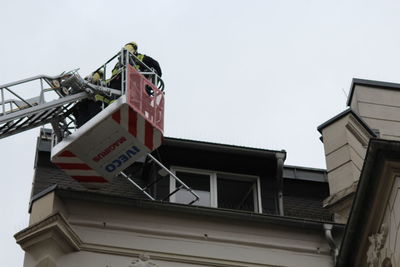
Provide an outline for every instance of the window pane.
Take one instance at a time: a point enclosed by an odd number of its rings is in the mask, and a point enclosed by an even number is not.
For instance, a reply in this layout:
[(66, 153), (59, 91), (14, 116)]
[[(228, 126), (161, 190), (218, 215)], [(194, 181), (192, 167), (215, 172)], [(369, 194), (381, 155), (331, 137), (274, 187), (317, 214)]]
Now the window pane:
[(250, 211), (256, 211), (255, 198), (255, 181), (250, 181), (232, 180), (218, 177), (217, 180), (218, 208), (223, 208), (243, 210)]
[[(176, 176), (180, 179), (196, 193), (201, 199), (197, 202), (193, 205), (206, 206), (211, 206), (210, 181), (210, 175), (190, 173), (188, 172), (177, 171)], [(184, 189), (178, 191), (175, 195), (177, 201), (175, 202), (189, 204), (194, 198), (194, 196)], [(176, 181), (176, 188), (180, 185), (178, 181)]]

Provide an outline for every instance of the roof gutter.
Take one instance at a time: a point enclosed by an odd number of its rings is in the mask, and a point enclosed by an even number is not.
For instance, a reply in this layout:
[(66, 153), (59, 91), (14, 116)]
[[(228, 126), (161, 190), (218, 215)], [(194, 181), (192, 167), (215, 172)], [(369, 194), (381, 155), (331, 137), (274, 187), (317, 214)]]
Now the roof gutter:
[(278, 201), (278, 207), (279, 215), (284, 216), (283, 194), (283, 169), (284, 161), (286, 157), (286, 154), (282, 153), (277, 153), (276, 156), (277, 161), (276, 164), (277, 171), (276, 172), (276, 176), (278, 191), (277, 195)]

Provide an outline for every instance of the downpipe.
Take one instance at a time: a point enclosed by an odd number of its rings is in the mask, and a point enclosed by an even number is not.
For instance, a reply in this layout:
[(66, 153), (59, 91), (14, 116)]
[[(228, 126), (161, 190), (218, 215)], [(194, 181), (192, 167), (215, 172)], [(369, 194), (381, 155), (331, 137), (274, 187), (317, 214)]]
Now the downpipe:
[(339, 250), (334, 240), (332, 235), (332, 231), (333, 225), (329, 224), (325, 224), (323, 225), (325, 236), (325, 237), (331, 249), (331, 254), (334, 264), (335, 267), (337, 259), (339, 252)]
[(278, 201), (278, 205), (279, 215), (284, 216), (283, 194), (283, 166), (286, 155), (285, 153), (278, 153), (276, 154), (277, 164), (277, 169), (276, 174), (278, 191), (277, 195)]

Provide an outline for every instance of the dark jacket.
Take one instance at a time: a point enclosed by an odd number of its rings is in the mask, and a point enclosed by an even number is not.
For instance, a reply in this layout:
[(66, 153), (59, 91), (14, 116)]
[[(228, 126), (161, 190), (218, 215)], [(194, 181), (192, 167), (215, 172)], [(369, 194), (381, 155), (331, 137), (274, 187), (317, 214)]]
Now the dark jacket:
[(149, 67), (154, 69), (158, 76), (162, 77), (162, 72), (160, 66), (158, 62), (149, 56), (145, 55), (144, 54), (143, 61), (141, 61)]
[[(157, 75), (161, 77), (162, 76), (162, 72), (159, 63), (155, 60), (149, 56), (142, 54), (137, 54), (136, 57), (140, 60), (146, 65), (150, 68), (153, 68)], [(112, 88), (119, 90), (121, 89), (121, 75), (119, 71), (120, 69), (120, 65), (121, 64), (117, 63), (114, 68), (112, 72), (112, 76), (113, 75), (109, 84), (109, 87)], [(138, 62), (135, 62), (130, 60), (130, 65), (134, 66), (136, 68), (140, 71), (146, 71), (145, 67)]]

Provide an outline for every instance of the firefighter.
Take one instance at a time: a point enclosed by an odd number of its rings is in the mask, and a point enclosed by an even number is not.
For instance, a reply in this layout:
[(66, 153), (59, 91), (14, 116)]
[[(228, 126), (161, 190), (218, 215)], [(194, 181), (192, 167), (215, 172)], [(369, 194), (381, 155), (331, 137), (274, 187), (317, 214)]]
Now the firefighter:
[[(75, 120), (76, 127), (79, 128), (102, 110), (102, 100), (103, 100), (101, 95), (95, 95), (95, 100), (90, 99), (86, 99), (82, 100), (76, 104), (73, 113)], [(99, 69), (87, 77), (85, 79), (94, 84), (99, 85), (101, 80), (104, 75), (103, 69)]]
[[(99, 94), (94, 95), (94, 100), (88, 99), (83, 100), (78, 103), (75, 107), (73, 114), (75, 117), (77, 127), (81, 126), (93, 117), (102, 110), (102, 108), (107, 106), (113, 102), (118, 97), (106, 96)], [(153, 69), (157, 75), (161, 77), (162, 74), (160, 66), (158, 62), (152, 58), (148, 56), (137, 52), (137, 44), (134, 42), (130, 42), (123, 47), (134, 55), (135, 55), (137, 59), (147, 65), (148, 67)], [(112, 71), (112, 77), (108, 83), (108, 87), (119, 90), (121, 90), (121, 68), (119, 63), (117, 63)], [(104, 76), (104, 72), (103, 69), (99, 69), (86, 78), (91, 83), (99, 85)], [(129, 63), (140, 71), (146, 71), (144, 66), (137, 62), (133, 61)], [(151, 87), (146, 87), (146, 90), (149, 95), (153, 94)]]
[[(157, 75), (161, 77), (162, 76), (162, 72), (159, 63), (155, 60), (149, 56), (142, 54), (138, 53), (138, 47), (136, 43), (134, 42), (130, 42), (125, 45), (124, 48), (134, 55), (136, 56), (136, 58), (142, 62), (150, 68), (154, 70)], [(117, 63), (112, 71), (112, 77), (110, 82), (108, 87), (120, 90), (121, 88), (121, 68), (119, 63)], [(138, 62), (130, 62), (130, 64), (140, 71), (146, 71), (145, 67), (141, 64)]]

